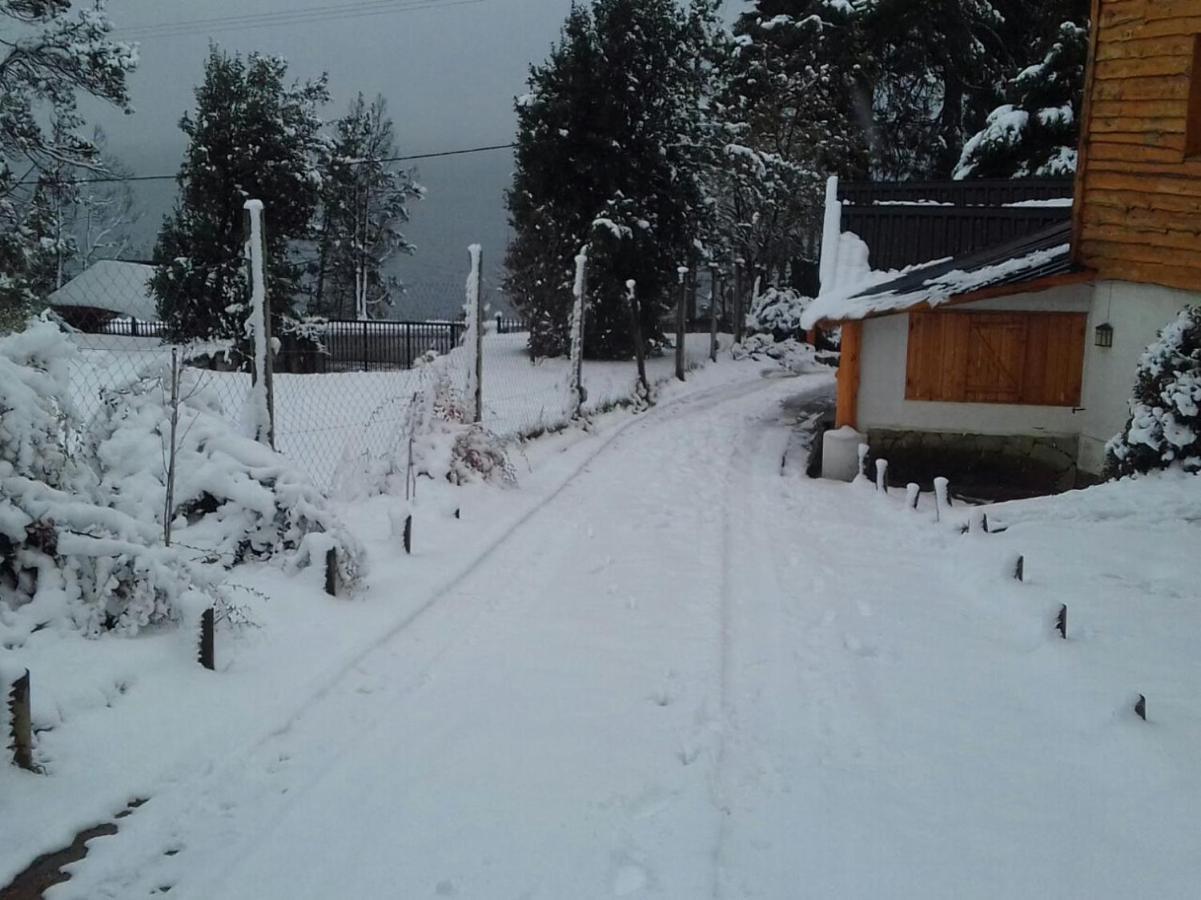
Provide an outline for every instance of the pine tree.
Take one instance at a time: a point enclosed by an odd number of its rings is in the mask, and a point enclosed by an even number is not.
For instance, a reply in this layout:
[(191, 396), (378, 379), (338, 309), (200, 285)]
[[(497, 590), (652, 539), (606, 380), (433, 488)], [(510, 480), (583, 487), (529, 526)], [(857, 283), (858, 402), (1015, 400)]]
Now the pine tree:
[(425, 195), (411, 170), (400, 170), (386, 160), (396, 155), (394, 128), (381, 95), (369, 104), (360, 93), (345, 116), (335, 123), (333, 140), (323, 162), (323, 185), (316, 261), (312, 265), (313, 283), (308, 311), (313, 314), (364, 319), (387, 311), (403, 288), (398, 279), (384, 270), (397, 253), (411, 254), (415, 248), (397, 227), (409, 220), (408, 203)]
[(661, 338), (660, 318), (671, 304), (676, 268), (693, 254), (697, 215), (703, 204), (701, 185), (701, 94), (706, 72), (697, 55), (701, 21), (711, 16), (711, 3), (699, 2), (685, 13), (671, 0), (596, 0), (591, 9), (574, 6), (546, 64), (531, 68), (528, 94), (517, 102), (518, 127), (515, 177), (506, 199), (515, 236), (507, 252), (507, 292), (531, 324), (530, 350), (535, 356), (558, 355), (566, 349), (574, 258), (585, 243), (595, 242), (589, 264), (585, 354), (601, 358), (628, 358), (633, 349), (625, 283), (636, 280), (644, 334), (651, 342)]
[(1065, 176), (1075, 171), (1088, 36), (1087, 26), (1076, 21), (1061, 22), (1038, 62), (1023, 69), (1010, 81), (1009, 102), (991, 111), (985, 126), (965, 144), (953, 177), (1010, 178), (1032, 176)]
[(41, 234), (26, 226), (28, 194), (23, 194), (18, 172), (95, 167), (95, 146), (77, 133), (83, 122), (75, 107), (78, 94), (90, 95), (128, 110), (127, 76), (137, 65), (137, 52), (133, 46), (113, 39), (104, 0), (94, 0), (73, 11), (69, 0), (0, 0), (0, 23), (7, 22), (0, 45), (0, 328), (16, 326), (44, 288), (30, 282), (29, 270), (41, 248)]
[(324, 76), (315, 82), (287, 83), (287, 63), (281, 58), (253, 53), (246, 57), (229, 55), (212, 45), (206, 62), (204, 82), (196, 90), (196, 112), (184, 115), (179, 125), (190, 141), (178, 178), (181, 195), (173, 212), (164, 221), (153, 256), (158, 267), (151, 283), (170, 340), (241, 338), (248, 296), (243, 255), (244, 200), (254, 198), (265, 202), (267, 283), (273, 318), (289, 317), (301, 283), (302, 265), (295, 255), (295, 242), (309, 238), (322, 182), (316, 162), (323, 145), (318, 108), (329, 99)]
[(1123, 432), (1107, 444), (1108, 470), (1115, 477), (1178, 466), (1189, 472), (1201, 472), (1201, 307), (1193, 306), (1182, 311), (1176, 320), (1164, 328), (1144, 353), (1138, 367), (1134, 393), (1129, 405), (1131, 414)]

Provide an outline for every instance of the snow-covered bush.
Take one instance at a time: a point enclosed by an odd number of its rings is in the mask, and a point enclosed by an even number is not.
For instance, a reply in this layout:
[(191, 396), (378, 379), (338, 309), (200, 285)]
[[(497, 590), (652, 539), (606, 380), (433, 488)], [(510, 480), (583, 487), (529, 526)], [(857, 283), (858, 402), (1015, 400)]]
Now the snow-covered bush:
[(54, 325), (42, 319), (20, 333), (0, 338), (0, 645), (17, 646), (34, 630), (69, 623), (88, 634), (114, 628), (129, 632), (174, 617), (184, 600), (194, 595), (207, 606), (224, 604), (217, 578), (158, 541), (154, 524), (97, 502), (97, 473), (70, 450), (81, 426), (68, 400), (69, 366), (74, 350)]
[(794, 374), (801, 374), (820, 370), (822, 365), (817, 358), (817, 352), (812, 345), (791, 338), (778, 342), (768, 334), (753, 334), (732, 348), (731, 352), (734, 359), (774, 360)]
[(457, 436), (451, 449), (451, 456), (447, 479), (458, 485), (479, 481), (506, 484), (516, 483), (516, 473), (508, 458), (505, 443), (493, 433), (478, 425), (472, 425), (461, 431)]
[(1120, 476), (1178, 466), (1189, 472), (1201, 472), (1201, 305), (1184, 309), (1175, 321), (1166, 326), (1140, 359), (1134, 395), (1130, 401), (1130, 417), (1122, 433), (1107, 444), (1108, 464), (1111, 475)]
[(801, 316), (812, 302), (812, 298), (801, 295), (790, 289), (781, 289), (772, 287), (760, 295), (754, 302), (746, 318), (746, 327), (754, 334), (769, 334), (778, 341), (784, 341), (790, 338), (799, 340), (803, 338), (805, 330), (801, 324)]
[[(274, 450), (237, 432), (224, 415), (216, 395), (204, 389), (207, 373), (185, 367), (181, 372), (174, 489), (171, 513), (172, 531), (179, 543), (201, 552), (208, 561), (230, 566), (254, 559), (280, 558), (286, 566), (309, 553), (303, 545), (310, 534), (322, 534), (337, 548), (343, 584), (351, 584), (358, 578), (362, 552), (329, 509), (325, 498), (310, 480)], [(108, 393), (89, 431), (91, 457), (100, 478), (97, 494), (106, 505), (163, 528), (168, 477), (170, 397), (165, 388), (169, 372), (160, 377), (146, 377), (123, 389)]]

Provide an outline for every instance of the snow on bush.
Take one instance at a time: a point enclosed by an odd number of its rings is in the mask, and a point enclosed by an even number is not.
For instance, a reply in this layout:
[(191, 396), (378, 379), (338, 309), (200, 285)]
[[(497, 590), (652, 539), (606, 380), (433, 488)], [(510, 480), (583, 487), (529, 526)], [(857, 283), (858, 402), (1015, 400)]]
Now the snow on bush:
[(822, 370), (823, 366), (817, 359), (817, 352), (813, 346), (791, 338), (777, 342), (772, 336), (765, 334), (754, 334), (732, 348), (733, 359), (773, 359), (795, 375)]
[[(173, 540), (201, 554), (206, 561), (230, 567), (253, 559), (280, 558), (286, 567), (305, 565), (313, 557), (311, 535), (322, 535), (322, 555), (329, 545), (336, 548), (342, 584), (353, 584), (359, 576), (362, 554), (357, 544), (331, 512), (324, 496), (300, 470), (271, 448), (239, 433), (227, 423), (216, 394), (203, 389), (204, 372), (185, 367), (181, 372), (174, 489), (171, 515)], [(159, 377), (145, 377), (127, 387), (106, 394), (103, 406), (90, 426), (90, 451), (100, 478), (98, 493), (105, 505), (163, 528), (168, 480), (170, 397), (166, 387), (170, 374), (168, 370)]]
[(746, 326), (752, 333), (772, 335), (777, 341), (783, 341), (789, 338), (802, 339), (805, 330), (801, 325), (801, 316), (812, 302), (812, 298), (801, 295), (790, 289), (782, 289), (771, 287), (759, 296), (754, 302), (746, 318)]
[(224, 603), (218, 580), (171, 549), (157, 544), (154, 525), (96, 501), (97, 476), (71, 449), (81, 425), (67, 400), (70, 363), (74, 350), (54, 325), (41, 319), (22, 332), (0, 339), (0, 646), (18, 647), (32, 631), (68, 623), (91, 635), (108, 628), (130, 632), (174, 617), (182, 604), (193, 598), (208, 605)]
[(1182, 311), (1176, 320), (1164, 328), (1140, 358), (1134, 395), (1130, 401), (1130, 417), (1122, 433), (1107, 444), (1109, 470), (1112, 475), (1121, 476), (1177, 466), (1189, 472), (1201, 472), (1201, 306), (1193, 306)]
[(76, 351), (54, 324), (40, 320), (21, 333), (0, 339), (0, 644), (17, 647), (35, 629), (70, 625), (91, 636), (109, 629), (131, 634), (147, 626), (178, 620), (185, 610), (213, 606), (225, 614), (231, 607), (221, 585), (227, 567), (239, 561), (284, 553), (284, 564), (296, 568), (312, 557), (312, 540), (337, 546), (344, 581), (352, 582), (358, 571), (359, 551), (328, 512), (322, 496), (269, 449), (237, 435), (193, 385), (184, 384), (179, 426), (176, 495), (171, 516), (178, 541), (171, 547), (164, 543), (165, 480), (169, 438), (167, 402), (162, 378), (144, 378), (125, 389), (108, 393), (88, 432), (69, 402), (69, 367)]

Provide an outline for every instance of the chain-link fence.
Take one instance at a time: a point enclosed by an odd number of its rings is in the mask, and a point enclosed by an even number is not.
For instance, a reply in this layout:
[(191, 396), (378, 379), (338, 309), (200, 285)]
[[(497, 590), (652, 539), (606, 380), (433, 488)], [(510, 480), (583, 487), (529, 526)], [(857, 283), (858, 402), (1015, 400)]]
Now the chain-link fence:
[[(414, 409), (439, 382), (469, 408), (469, 372), (474, 370), (474, 347), (463, 346), (465, 321), (394, 322), (370, 320), (309, 322), (301, 334), (287, 333), (277, 340), (272, 375), (275, 446), (321, 488), (335, 494), (354, 494), (359, 478), (396, 468), (413, 426)], [(71, 365), (72, 400), (85, 421), (97, 415), (111, 392), (156, 379), (167, 390), (173, 356), (190, 371), (188, 380), (236, 428), (248, 436), (256, 433), (248, 407), (254, 378), (246, 365), (230, 364), (229, 342), (169, 343), (148, 284), (155, 268), (142, 262), (102, 261), (83, 272), (49, 297), (51, 309), (69, 328), (79, 352)], [(484, 320), (481, 425), (501, 438), (518, 439), (563, 426), (576, 414), (569, 358), (532, 360), (527, 351), (528, 334), (519, 320), (489, 314)], [(581, 412), (589, 415), (635, 397), (638, 378), (635, 362), (583, 362), (580, 375), (585, 397)], [(708, 326), (699, 323), (686, 342), (686, 364), (691, 368), (709, 354)], [(669, 353), (647, 359), (648, 378), (653, 382), (672, 377), (675, 358)]]

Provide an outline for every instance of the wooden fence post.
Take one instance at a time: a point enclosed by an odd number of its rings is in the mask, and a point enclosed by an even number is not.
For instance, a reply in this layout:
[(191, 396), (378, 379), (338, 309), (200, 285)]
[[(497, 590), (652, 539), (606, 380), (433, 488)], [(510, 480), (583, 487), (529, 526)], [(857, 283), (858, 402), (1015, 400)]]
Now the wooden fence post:
[(202, 612), (200, 624), (198, 661), (206, 669), (215, 671), (215, 613), (213, 608), (209, 607)]
[(325, 564), (325, 592), (330, 596), (337, 596), (338, 581), (337, 562), (337, 552), (335, 547), (331, 547), (326, 551)]
[(887, 495), (888, 490), (887, 485), (887, 473), (888, 465), (887, 460), (881, 458), (876, 460), (875, 464), (876, 470), (876, 490)]
[(916, 511), (918, 508), (920, 496), (920, 485), (911, 482), (906, 485), (906, 504), (909, 509)]
[(634, 343), (639, 382), (645, 402), (650, 403), (651, 399), (650, 387), (646, 371), (645, 354), (645, 346), (643, 340), (640, 305), (636, 293), (636, 282), (629, 279), (626, 283), (632, 332)]
[(686, 322), (687, 283), (688, 267), (679, 266), (677, 270), (679, 289), (675, 320), (676, 341), (675, 356), (675, 373), (677, 380), (685, 381), (685, 344)]
[(1062, 604), (1056, 619), (1056, 627), (1062, 639), (1066, 640), (1067, 636), (1067, 609), (1066, 604)]
[(261, 392), (266, 422), (256, 421), (256, 439), (275, 449), (273, 374), (270, 299), (266, 291), (266, 243), (263, 204), (261, 200), (247, 199), (244, 204), (246, 215), (246, 238), (253, 303), (251, 319), (256, 356), (252, 368), (254, 390)]
[(12, 684), (8, 702), (11, 725), (13, 760), (18, 766), (29, 771), (37, 771), (33, 758), (32, 723), (30, 693), (30, 674), (27, 668), (23, 675)]
[(716, 304), (720, 291), (721, 282), (719, 268), (716, 263), (710, 265), (710, 271), (711, 277), (709, 311), (710, 323), (710, 359), (714, 364), (717, 360), (718, 345), (717, 332), (717, 319)]

